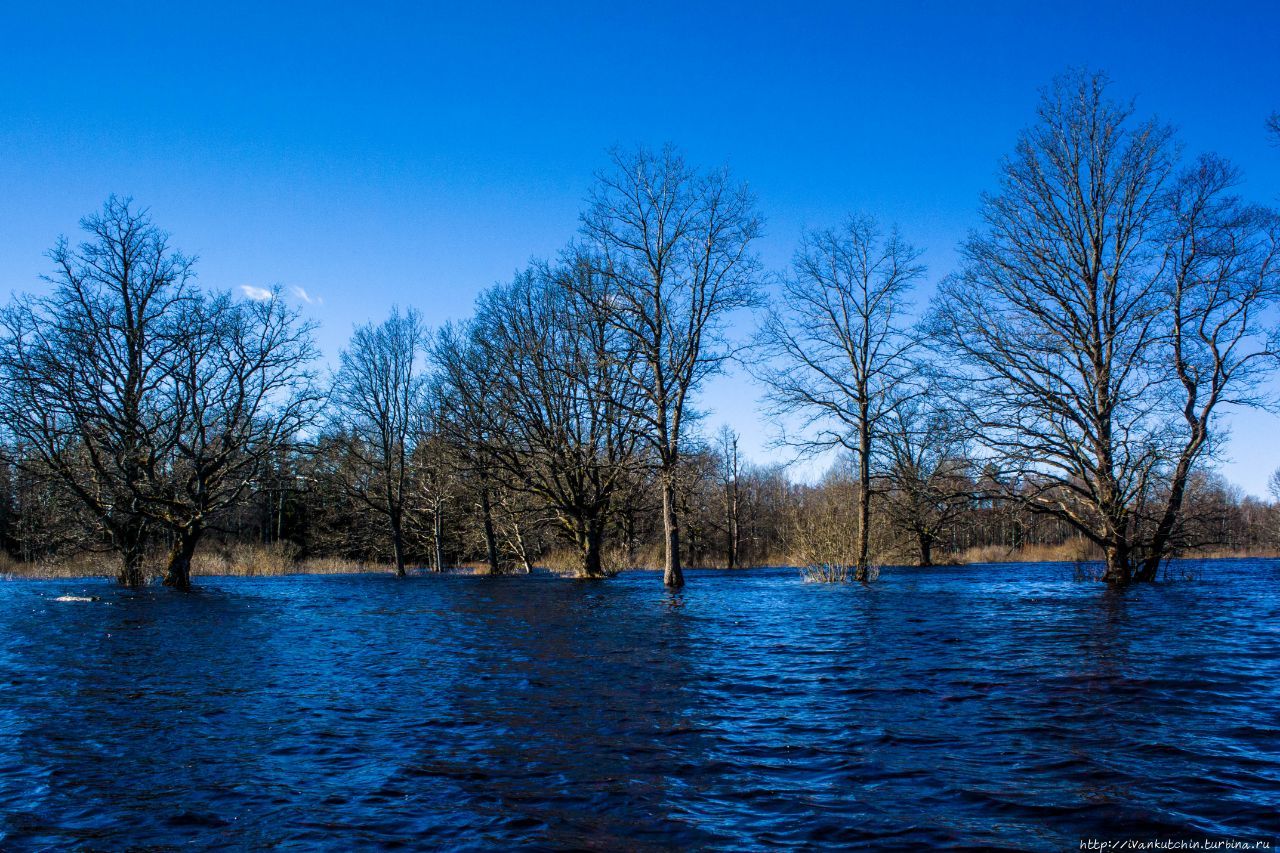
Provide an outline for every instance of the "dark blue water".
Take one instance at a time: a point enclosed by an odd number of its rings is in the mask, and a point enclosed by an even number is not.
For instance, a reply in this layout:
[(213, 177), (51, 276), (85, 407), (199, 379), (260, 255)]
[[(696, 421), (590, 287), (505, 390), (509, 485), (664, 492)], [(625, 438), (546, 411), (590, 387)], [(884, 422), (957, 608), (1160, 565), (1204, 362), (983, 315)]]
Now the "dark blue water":
[[(589, 584), (541, 576), (508, 578), (348, 576), (205, 580), (201, 592), (186, 597), (160, 588), (133, 595), (102, 581), (0, 582), (0, 848), (225, 848), (568, 847), (606, 849), (903, 846), (1076, 849), (1080, 837), (1280, 837), (1280, 561), (1207, 563), (1201, 580), (1117, 592), (1071, 580), (1068, 567), (1047, 565), (887, 571), (873, 587), (804, 584), (794, 571), (690, 572), (687, 591), (672, 597), (649, 572)], [(96, 594), (101, 602), (55, 602), (61, 594)]]

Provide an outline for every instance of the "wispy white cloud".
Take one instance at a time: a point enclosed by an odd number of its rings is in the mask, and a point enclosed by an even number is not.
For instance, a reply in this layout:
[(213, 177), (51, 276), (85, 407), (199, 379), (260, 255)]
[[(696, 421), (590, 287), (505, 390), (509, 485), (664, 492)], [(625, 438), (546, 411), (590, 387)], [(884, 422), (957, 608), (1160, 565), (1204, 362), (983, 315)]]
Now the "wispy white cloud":
[(323, 305), (323, 298), (318, 296), (311, 296), (306, 290), (300, 286), (293, 286), (293, 292), (298, 299), (308, 305)]
[(249, 299), (257, 301), (265, 301), (271, 299), (273, 294), (269, 289), (267, 289), (246, 284), (241, 286), (240, 288), (244, 295)]

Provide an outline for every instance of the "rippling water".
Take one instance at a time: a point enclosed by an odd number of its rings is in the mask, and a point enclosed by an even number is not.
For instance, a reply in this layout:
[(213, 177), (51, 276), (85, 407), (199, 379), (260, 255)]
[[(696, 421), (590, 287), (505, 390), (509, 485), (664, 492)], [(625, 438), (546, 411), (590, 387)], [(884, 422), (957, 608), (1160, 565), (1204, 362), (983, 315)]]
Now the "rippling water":
[[(1080, 838), (1196, 836), (1280, 839), (1280, 563), (1275, 560), (1204, 563), (1201, 579), (1118, 592), (1071, 580), (1068, 566), (1020, 565), (888, 571), (873, 586), (804, 584), (794, 571), (690, 572), (688, 590), (673, 597), (651, 573), (630, 573), (600, 584), (533, 577), (304, 576), (272, 579), (206, 579), (199, 593), (123, 592), (104, 580), (0, 583), (0, 848), (293, 847), (347, 849), (469, 846), (619, 849), (904, 846), (1076, 849)], [(99, 596), (98, 602), (55, 601), (63, 595)]]

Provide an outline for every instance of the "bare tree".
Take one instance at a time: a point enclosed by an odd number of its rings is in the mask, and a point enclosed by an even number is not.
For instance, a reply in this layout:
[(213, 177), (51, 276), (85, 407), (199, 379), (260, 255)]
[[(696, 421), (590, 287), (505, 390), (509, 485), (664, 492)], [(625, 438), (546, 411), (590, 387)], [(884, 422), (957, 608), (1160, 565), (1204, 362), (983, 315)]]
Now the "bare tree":
[(589, 208), (582, 216), (582, 238), (599, 266), (600, 287), (587, 294), (610, 323), (633, 340), (638, 355), (630, 380), (644, 391), (643, 415), (659, 463), (665, 558), (664, 584), (679, 588), (684, 582), (680, 559), (680, 529), (675, 497), (677, 468), (682, 450), (690, 397), (707, 377), (718, 371), (730, 353), (721, 333), (728, 314), (753, 303), (759, 264), (750, 247), (761, 232), (761, 221), (747, 187), (733, 183), (726, 170), (700, 173), (689, 167), (670, 145), (658, 153), (643, 149), (627, 153), (613, 151), (613, 170), (598, 175)]
[(716, 448), (719, 466), (720, 482), (723, 498), (726, 564), (729, 569), (738, 568), (741, 541), (740, 518), (741, 505), (740, 484), (742, 467), (739, 456), (739, 434), (726, 424), (716, 433)]
[[(430, 521), (429, 539), (432, 545), (431, 570), (442, 573), (446, 568), (444, 519), (447, 507), (458, 500), (457, 460), (442, 428), (442, 424), (447, 415), (435, 387), (429, 383), (420, 428), (423, 432), (415, 439), (411, 467), (415, 497), (413, 504), (424, 509)], [(410, 512), (409, 521), (415, 521), (415, 514)]]
[(636, 357), (634, 339), (613, 327), (584, 295), (594, 289), (592, 265), (578, 257), (559, 269), (536, 264), (509, 285), (495, 287), (482, 298), (476, 319), (489, 364), (495, 367), (496, 383), (488, 414), (498, 419), (486, 432), (497, 438), (490, 446), (491, 459), (508, 489), (537, 496), (553, 511), (556, 521), (579, 549), (583, 577), (603, 577), (602, 548), (614, 494), (629, 468), (635, 465), (640, 434), (638, 388), (630, 380), (630, 364)]
[(424, 408), (425, 378), (423, 359), (428, 347), (427, 332), (417, 312), (411, 308), (403, 313), (394, 307), (388, 319), (376, 326), (370, 324), (357, 328), (347, 349), (342, 352), (331, 395), (341, 422), (338, 433), (344, 437), (346, 450), (357, 462), (344, 484), (351, 495), (387, 522), (397, 575), (405, 576), (405, 512), (410, 493), (410, 464)]
[(474, 319), (464, 324), (446, 324), (437, 335), (431, 354), (436, 373), (434, 393), (440, 402), (435, 426), (457, 460), (459, 477), (464, 483), (472, 486), (479, 512), (488, 568), (492, 575), (501, 572), (493, 502), (494, 484), (493, 446), (500, 438), (505, 426), (496, 416), (495, 397), (499, 375), (483, 340), (483, 329)]
[(12, 431), (27, 449), (28, 471), (57, 479), (107, 533), (122, 558), (120, 582), (136, 587), (145, 581), (142, 562), (148, 534), (158, 529), (171, 535), (175, 543), (168, 560), (165, 582), (182, 590), (190, 587), (190, 559), (210, 522), (246, 494), (265, 459), (309, 420), (316, 399), (306, 367), (315, 354), (309, 326), (277, 296), (260, 303), (235, 302), (226, 294), (202, 294), (192, 286), (193, 260), (169, 248), (168, 237), (128, 200), (112, 196), (101, 211), (81, 222), (92, 238), (74, 249), (63, 238), (51, 254), (57, 268), (50, 297), (18, 300), (3, 313), (4, 339), (0, 346), (1, 406)]
[(945, 530), (967, 510), (975, 498), (966, 430), (935, 389), (907, 397), (894, 408), (884, 422), (882, 432), (882, 476), (884, 480), (884, 507), (891, 523), (911, 537), (917, 550), (918, 566), (932, 566), (935, 547)]
[(1170, 392), (1171, 404), (1181, 416), (1181, 425), (1168, 444), (1171, 463), (1162, 507), (1154, 510), (1155, 525), (1142, 545), (1142, 559), (1134, 579), (1153, 581), (1178, 529), (1188, 480), (1200, 460), (1214, 450), (1215, 416), (1223, 406), (1266, 406), (1274, 401), (1260, 389), (1280, 358), (1280, 328), (1265, 329), (1257, 316), (1280, 297), (1280, 219), (1274, 211), (1246, 204), (1230, 192), (1239, 179), (1238, 172), (1222, 158), (1206, 154), (1183, 172), (1165, 200), (1169, 222), (1162, 236), (1166, 245), (1161, 294), (1165, 306), (1159, 327), (1163, 333), (1156, 352), (1157, 363), (1171, 367), (1177, 379)]
[(975, 439), (989, 450), (1020, 489), (1018, 499), (1075, 527), (1105, 553), (1107, 581), (1151, 580), (1170, 543), (1188, 474), (1210, 449), (1215, 415), (1224, 404), (1256, 402), (1255, 381), (1274, 356), (1259, 324), (1262, 309), (1275, 297), (1274, 218), (1227, 195), (1232, 173), (1217, 159), (1202, 160), (1179, 178), (1172, 132), (1154, 121), (1136, 122), (1132, 106), (1108, 99), (1104, 75), (1077, 73), (1059, 79), (1042, 96), (1038, 123), (1023, 133), (1015, 154), (1004, 163), (1001, 191), (983, 201), (985, 228), (962, 246), (963, 268), (943, 284), (933, 324), (964, 384)]
[(868, 579), (873, 452), (882, 425), (907, 390), (916, 340), (907, 319), (911, 287), (926, 271), (919, 261), (920, 253), (893, 228), (885, 235), (873, 219), (853, 216), (842, 228), (806, 233), (794, 261), (792, 274), (781, 281), (780, 306), (767, 314), (758, 340), (767, 357), (754, 372), (768, 385), (771, 409), (779, 415), (799, 415), (802, 430), (782, 440), (808, 453), (843, 448), (853, 452), (857, 467), (855, 580)]
[(157, 481), (178, 439), (168, 390), (184, 338), (181, 320), (198, 301), (191, 283), (193, 260), (171, 248), (168, 236), (129, 200), (111, 196), (101, 211), (80, 221), (89, 238), (75, 248), (63, 237), (50, 253), (57, 271), (47, 279), (54, 290), (45, 298), (18, 298), (2, 313), (3, 339), (0, 344), (0, 406), (11, 431), (30, 452), (32, 474), (56, 477), (105, 531), (121, 558), (120, 583), (136, 587), (144, 584), (143, 556), (151, 521), (147, 504), (155, 495)]
[(187, 306), (174, 362), (168, 407), (177, 438), (166, 473), (146, 504), (146, 512), (173, 536), (164, 583), (182, 590), (189, 590), (191, 560), (211, 521), (245, 496), (270, 458), (313, 420), (320, 397), (308, 366), (318, 355), (312, 340), (314, 325), (303, 321), (298, 311), (287, 306), (278, 287), (267, 300), (237, 301), (225, 294), (199, 298)]

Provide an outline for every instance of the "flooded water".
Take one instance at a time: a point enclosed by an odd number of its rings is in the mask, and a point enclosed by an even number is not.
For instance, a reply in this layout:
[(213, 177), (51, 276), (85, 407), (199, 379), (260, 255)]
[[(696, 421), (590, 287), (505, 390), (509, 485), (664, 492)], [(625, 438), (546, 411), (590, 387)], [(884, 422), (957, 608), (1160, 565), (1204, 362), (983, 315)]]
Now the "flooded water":
[(1205, 563), (1201, 579), (1118, 592), (1071, 580), (1070, 567), (1040, 564), (888, 571), (873, 586), (803, 584), (795, 571), (689, 572), (688, 590), (673, 597), (652, 573), (630, 573), (599, 584), (533, 577), (304, 576), (272, 579), (205, 579), (200, 593), (186, 596), (159, 589), (129, 594), (104, 581), (0, 582), (0, 849), (328, 848), (333, 850), (437, 847), (652, 849), (988, 847), (1077, 850), (1080, 838), (1203, 837), (1280, 840), (1280, 561)]

